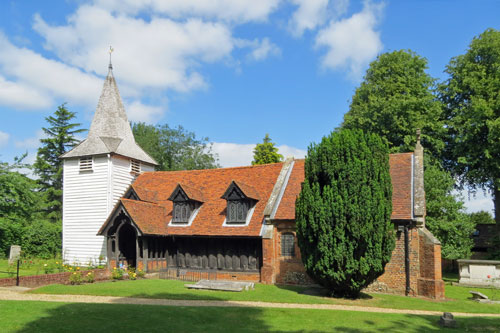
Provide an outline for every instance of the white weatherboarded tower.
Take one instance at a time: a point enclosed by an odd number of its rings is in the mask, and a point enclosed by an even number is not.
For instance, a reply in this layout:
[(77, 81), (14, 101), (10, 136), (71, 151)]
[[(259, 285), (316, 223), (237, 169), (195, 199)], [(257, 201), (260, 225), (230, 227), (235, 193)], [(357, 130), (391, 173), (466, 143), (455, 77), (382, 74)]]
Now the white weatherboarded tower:
[(89, 132), (88, 137), (73, 149), (60, 157), (64, 160), (63, 172), (63, 258), (66, 263), (77, 263), (83, 265), (106, 258), (106, 248), (104, 236), (97, 236), (98, 231), (105, 221), (116, 203), (139, 173), (146, 171), (154, 171), (154, 166), (158, 164), (136, 144), (110, 65), (109, 69)]

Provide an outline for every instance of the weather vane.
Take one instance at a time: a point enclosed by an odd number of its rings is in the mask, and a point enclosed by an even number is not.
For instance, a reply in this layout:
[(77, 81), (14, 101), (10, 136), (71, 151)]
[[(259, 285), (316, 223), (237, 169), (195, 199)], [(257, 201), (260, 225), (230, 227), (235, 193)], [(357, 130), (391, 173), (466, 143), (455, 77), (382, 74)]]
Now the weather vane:
[(112, 52), (115, 50), (112, 47), (111, 45), (109, 48), (109, 66), (108, 66), (111, 71), (113, 69), (112, 64), (111, 58)]

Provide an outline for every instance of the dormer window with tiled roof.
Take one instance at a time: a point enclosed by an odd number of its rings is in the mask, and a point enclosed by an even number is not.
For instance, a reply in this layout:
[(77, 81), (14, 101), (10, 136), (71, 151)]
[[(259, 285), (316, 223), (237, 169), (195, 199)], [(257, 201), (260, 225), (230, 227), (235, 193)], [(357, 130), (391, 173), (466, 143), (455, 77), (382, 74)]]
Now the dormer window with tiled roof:
[(222, 199), (226, 199), (227, 203), (226, 223), (231, 224), (242, 224), (246, 223), (249, 212), (258, 200), (258, 196), (256, 191), (251, 187), (247, 185), (233, 181), (228, 188), (222, 197)]
[(201, 205), (203, 201), (201, 194), (197, 191), (185, 185), (178, 184), (168, 199), (173, 202), (172, 217), (172, 223), (177, 224), (187, 224)]

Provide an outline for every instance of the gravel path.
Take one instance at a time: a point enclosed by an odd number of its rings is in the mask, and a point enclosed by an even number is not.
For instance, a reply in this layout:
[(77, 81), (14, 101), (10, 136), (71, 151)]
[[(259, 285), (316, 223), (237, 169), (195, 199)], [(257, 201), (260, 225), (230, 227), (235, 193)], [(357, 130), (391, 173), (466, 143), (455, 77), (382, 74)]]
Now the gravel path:
[[(134, 304), (139, 305), (178, 306), (213, 307), (251, 307), (274, 308), (314, 309), (350, 311), (381, 313), (413, 314), (418, 315), (442, 315), (441, 311), (432, 311), (401, 309), (380, 308), (372, 307), (352, 306), (328, 304), (305, 304), (283, 303), (256, 302), (244, 301), (215, 301), (193, 300), (177, 300), (159, 299), (137, 298), (121, 297), (103, 296), (69, 295), (29, 294), (24, 292), (29, 288), (12, 287), (14, 288), (0, 288), (0, 300), (37, 301), (59, 302), (82, 303)], [(466, 317), (500, 317), (500, 314), (468, 313), (464, 313), (454, 312), (452, 315)]]

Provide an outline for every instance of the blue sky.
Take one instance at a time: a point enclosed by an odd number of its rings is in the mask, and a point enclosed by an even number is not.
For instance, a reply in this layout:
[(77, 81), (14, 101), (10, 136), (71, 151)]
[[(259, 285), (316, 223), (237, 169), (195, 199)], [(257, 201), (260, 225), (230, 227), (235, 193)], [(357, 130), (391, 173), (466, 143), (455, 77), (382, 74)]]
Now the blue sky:
[[(0, 1), (0, 160), (9, 161), (28, 150), (30, 161), (34, 159), (46, 118), (64, 101), (71, 111), (77, 112), (77, 120), (87, 129), (96, 106), (108, 62), (108, 48), (112, 44), (114, 71), (130, 120), (181, 125), (200, 136), (209, 137), (224, 166), (248, 164), (252, 157), (252, 147), (268, 133), (284, 155), (303, 156), (309, 144), (318, 141), (341, 123), (343, 115), (348, 109), (350, 100), (368, 65), (379, 53), (402, 49), (411, 49), (429, 60), (429, 75), (442, 80), (447, 79), (443, 71), (451, 57), (464, 53), (472, 38), (490, 27), (499, 29), (500, 2), (491, 0), (470, 1), (444, 0), (389, 1), (311, 0), (180, 0), (10, 1)], [(483, 208), (491, 210), (490, 200), (480, 195), (467, 203), (471, 210)]]

